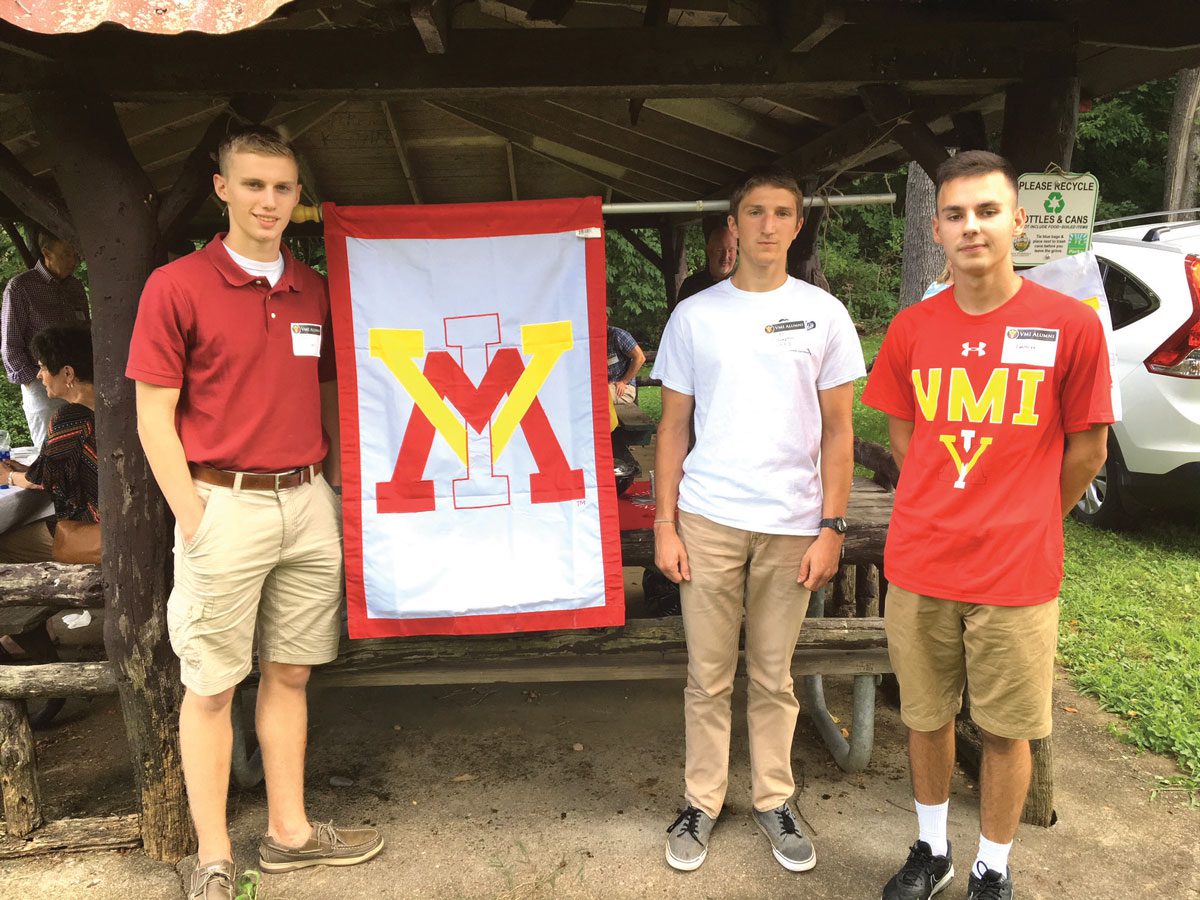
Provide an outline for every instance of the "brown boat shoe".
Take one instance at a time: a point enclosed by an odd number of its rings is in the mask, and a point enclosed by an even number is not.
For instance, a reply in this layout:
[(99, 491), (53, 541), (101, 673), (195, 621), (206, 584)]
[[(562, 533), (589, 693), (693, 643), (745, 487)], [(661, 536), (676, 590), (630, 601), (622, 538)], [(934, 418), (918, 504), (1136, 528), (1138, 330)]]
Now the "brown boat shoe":
[(262, 839), (259, 848), (260, 868), (263, 873), (278, 874), (316, 865), (348, 866), (365, 862), (378, 854), (383, 846), (383, 839), (375, 828), (337, 828), (330, 822), (316, 824), (311, 835), (304, 845), (296, 848), (285, 847), (266, 834)]
[(234, 900), (236, 878), (232, 860), (218, 860), (195, 868), (191, 874), (190, 887), (187, 896), (188, 900)]

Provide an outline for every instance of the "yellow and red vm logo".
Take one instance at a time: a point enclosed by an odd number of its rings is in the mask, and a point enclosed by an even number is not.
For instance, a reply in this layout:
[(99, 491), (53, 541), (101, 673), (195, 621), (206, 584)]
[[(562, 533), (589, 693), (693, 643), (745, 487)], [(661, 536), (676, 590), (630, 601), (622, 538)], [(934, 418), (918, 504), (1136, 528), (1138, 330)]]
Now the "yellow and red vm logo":
[[(488, 360), (486, 347), (501, 343), (498, 315), (444, 318), (447, 350), (426, 351), (423, 330), (372, 328), (368, 334), (370, 356), (381, 360), (414, 400), (414, 409), (407, 425), (391, 481), (377, 483), (377, 508), (380, 513), (433, 511), (436, 507), (435, 485), (423, 476), (436, 434), (441, 436), (466, 469), (465, 476), (452, 482), (455, 509), (510, 505), (509, 477), (495, 472), (495, 465), (520, 427), (538, 468), (530, 475), (529, 492), (532, 503), (550, 503), (584, 498), (583, 470), (571, 468), (538, 395), (560, 358), (574, 347), (571, 321), (521, 325), (521, 347), (499, 347)], [(476, 384), (463, 365), (482, 373)], [(416, 362), (424, 357), (423, 369)], [(450, 349), (459, 351), (461, 361)]]

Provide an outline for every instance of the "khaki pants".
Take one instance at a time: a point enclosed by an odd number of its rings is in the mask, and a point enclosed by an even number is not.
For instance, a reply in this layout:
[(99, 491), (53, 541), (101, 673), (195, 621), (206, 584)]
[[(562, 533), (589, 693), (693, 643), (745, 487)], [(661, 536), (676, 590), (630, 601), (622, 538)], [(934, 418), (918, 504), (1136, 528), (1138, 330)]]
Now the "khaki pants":
[(715, 818), (723, 805), (728, 783), (732, 688), (738, 660), (739, 634), (745, 608), (745, 656), (748, 679), (748, 720), (753, 806), (760, 811), (772, 810), (789, 800), (796, 789), (791, 766), (791, 748), (799, 706), (794, 694), (791, 667), (795, 647), (808, 606), (809, 592), (797, 580), (801, 559), (815, 537), (759, 534), (721, 525), (697, 515), (680, 512), (679, 533), (687, 551), (692, 579), (681, 584), (683, 620), (688, 651), (688, 676), (684, 694), (686, 733), (685, 795), (688, 802)]
[(1052, 692), (1059, 617), (1058, 600), (1031, 606), (1001, 606), (954, 601), (915, 594), (892, 583), (886, 596), (885, 621), (890, 661), (899, 684), (902, 722), (912, 730), (932, 733), (953, 719), (961, 709), (964, 683), (969, 694), (971, 718), (983, 729), (1000, 737), (1023, 741), (1044, 738), (1052, 732)]
[(8, 530), (0, 535), (0, 563), (31, 563), (51, 560), (53, 540), (47, 524), (48, 520), (40, 520)]
[(201, 523), (191, 541), (184, 545), (178, 525), (175, 530), (175, 583), (166, 608), (170, 641), (181, 662), (181, 678), (185, 686), (201, 696), (213, 696), (241, 682), (251, 670), (253, 648), (256, 643), (260, 660), (298, 665), (320, 665), (338, 656), (343, 575), (340, 502), (321, 475), (315, 481), (276, 492), (218, 487), (197, 481), (193, 484), (206, 505)]

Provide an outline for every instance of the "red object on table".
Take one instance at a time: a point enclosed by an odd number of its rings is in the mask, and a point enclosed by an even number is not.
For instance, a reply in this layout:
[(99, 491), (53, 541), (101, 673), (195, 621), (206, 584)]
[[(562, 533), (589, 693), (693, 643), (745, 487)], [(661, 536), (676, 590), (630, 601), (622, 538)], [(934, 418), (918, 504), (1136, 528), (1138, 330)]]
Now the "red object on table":
[(652, 502), (633, 503), (636, 498), (650, 498), (650, 484), (648, 480), (633, 483), (618, 500), (619, 523), (621, 531), (644, 529), (651, 529), (656, 515), (656, 505)]

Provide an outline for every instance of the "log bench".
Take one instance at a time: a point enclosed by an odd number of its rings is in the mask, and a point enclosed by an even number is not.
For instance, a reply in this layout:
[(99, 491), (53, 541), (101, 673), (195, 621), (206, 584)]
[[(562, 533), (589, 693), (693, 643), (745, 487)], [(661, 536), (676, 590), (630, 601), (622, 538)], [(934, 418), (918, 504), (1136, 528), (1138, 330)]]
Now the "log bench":
[[(81, 663), (60, 662), (37, 665), (0, 665), (0, 798), (3, 802), (5, 824), (0, 831), (0, 859), (69, 850), (134, 848), (141, 845), (140, 816), (136, 814), (46, 821), (42, 807), (34, 741), (27, 710), (28, 700), (115, 694), (117, 690), (114, 669), (108, 662)], [(39, 563), (0, 566), (0, 581), (5, 587), (0, 599), (0, 612), (15, 613), (35, 606), (54, 611), (104, 607), (102, 584), (96, 567)]]

